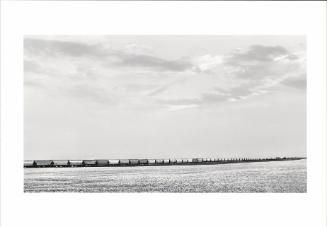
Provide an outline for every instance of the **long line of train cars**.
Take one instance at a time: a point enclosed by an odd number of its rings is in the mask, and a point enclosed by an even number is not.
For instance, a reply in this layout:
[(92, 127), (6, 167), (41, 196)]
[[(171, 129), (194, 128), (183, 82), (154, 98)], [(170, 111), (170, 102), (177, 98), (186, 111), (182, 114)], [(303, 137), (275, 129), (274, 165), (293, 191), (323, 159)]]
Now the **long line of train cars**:
[(169, 159), (109, 159), (87, 160), (24, 160), (24, 167), (26, 168), (59, 167), (94, 167), (125, 166), (137, 166), (172, 165), (197, 165), (220, 164), (234, 163), (245, 162), (256, 162), (277, 161), (281, 161), (294, 160), (305, 159), (302, 157), (277, 157), (273, 158), (231, 158), (227, 159), (211, 158), (191, 158)]

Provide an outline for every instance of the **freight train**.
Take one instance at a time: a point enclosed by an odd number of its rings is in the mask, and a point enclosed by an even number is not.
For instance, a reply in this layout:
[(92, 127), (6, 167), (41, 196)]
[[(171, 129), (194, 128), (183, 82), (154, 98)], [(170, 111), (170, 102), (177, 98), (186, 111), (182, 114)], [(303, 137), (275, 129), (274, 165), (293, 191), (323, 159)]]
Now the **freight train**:
[(305, 159), (305, 157), (276, 157), (272, 158), (231, 158), (227, 159), (215, 158), (190, 158), (168, 159), (109, 159), (87, 160), (24, 160), (24, 168), (40, 168), (51, 167), (55, 168), (70, 167), (96, 167), (133, 166), (153, 166), (176, 165), (199, 165), (222, 164), (232, 163), (255, 162), (280, 161), (285, 161)]

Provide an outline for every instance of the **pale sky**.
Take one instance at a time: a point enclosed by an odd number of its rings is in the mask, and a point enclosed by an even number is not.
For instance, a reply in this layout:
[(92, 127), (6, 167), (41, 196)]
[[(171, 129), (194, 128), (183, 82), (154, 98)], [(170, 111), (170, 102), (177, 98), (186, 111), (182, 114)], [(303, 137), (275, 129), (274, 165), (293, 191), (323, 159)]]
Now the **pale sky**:
[(24, 41), (25, 135), (25, 159), (52, 159), (143, 158), (244, 157), (306, 156), (306, 42), (304, 36), (26, 36)]

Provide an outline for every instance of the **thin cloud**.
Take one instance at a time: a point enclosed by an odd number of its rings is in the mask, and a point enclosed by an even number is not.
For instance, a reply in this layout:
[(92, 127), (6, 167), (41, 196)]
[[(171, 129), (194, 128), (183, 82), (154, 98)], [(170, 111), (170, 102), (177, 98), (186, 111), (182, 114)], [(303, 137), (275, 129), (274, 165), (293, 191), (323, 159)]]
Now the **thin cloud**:
[(86, 44), (75, 42), (66, 41), (48, 40), (26, 38), (24, 41), (24, 45), (25, 51), (32, 53), (33, 55), (50, 56), (55, 57), (53, 56), (58, 56), (81, 57), (85, 56), (92, 57), (102, 57), (107, 55), (107, 52), (103, 49), (101, 45), (91, 44)]
[(241, 86), (229, 90), (232, 98), (243, 97), (249, 97), (259, 93), (258, 90), (269, 90), (281, 84), (296, 87), (300, 89), (305, 88), (306, 80), (306, 76), (297, 76), (305, 74), (305, 58), (301, 55), (304, 53), (293, 53), (281, 46), (268, 46), (254, 45), (245, 50), (235, 52), (225, 57), (223, 65), (231, 72), (230, 75), (235, 78), (235, 80), (243, 81)]
[(120, 62), (117, 62), (116, 65), (127, 67), (147, 67), (160, 70), (171, 71), (184, 71), (192, 68), (194, 66), (189, 62), (181, 60), (177, 60), (169, 61), (164, 59), (149, 55), (136, 55), (130, 54), (120, 53), (116, 55), (116, 56), (120, 58)]
[(117, 103), (118, 100), (114, 98), (112, 94), (108, 93), (105, 89), (98, 87), (94, 87), (87, 85), (83, 84), (81, 85), (77, 85), (69, 89), (65, 89), (64, 92), (68, 93), (76, 98), (81, 99), (86, 99), (93, 102), (103, 104), (109, 105), (113, 105)]
[(282, 83), (288, 86), (293, 87), (299, 89), (306, 89), (307, 85), (307, 81), (305, 77), (306, 76), (302, 76), (298, 78), (296, 77), (291, 78), (293, 77), (291, 77), (286, 79), (282, 81)]
[(24, 60), (24, 71), (26, 72), (30, 72), (35, 73), (40, 72), (42, 71), (40, 65), (34, 61), (30, 60)]
[(281, 46), (272, 46), (252, 45), (248, 50), (244, 52), (236, 52), (232, 54), (227, 58), (225, 59), (225, 63), (233, 65), (237, 65), (242, 62), (260, 61), (263, 62), (269, 61), (273, 61), (274, 58), (284, 55), (289, 54), (287, 49)]
[(38, 88), (45, 88), (45, 85), (43, 83), (35, 81), (36, 80), (26, 80), (25, 78), (24, 82), (24, 86), (27, 87), (40, 89)]
[(25, 51), (26, 51), (34, 55), (48, 56), (53, 57), (67, 57), (82, 58), (80, 57), (94, 58), (98, 61), (102, 62), (109, 67), (115, 66), (126, 67), (142, 67), (168, 71), (176, 71), (176, 72), (188, 70), (193, 67), (192, 63), (182, 59), (172, 60), (168, 60), (151, 55), (137, 53), (140, 51), (135, 51), (135, 53), (131, 53), (131, 50), (125, 51), (122, 49), (118, 49), (110, 48), (101, 44), (89, 44), (67, 41), (47, 40), (26, 38), (24, 43)]
[(208, 53), (197, 56), (178, 56), (174, 59), (160, 57), (149, 47), (147, 52), (144, 47), (134, 44), (128, 44), (122, 48), (102, 40), (96, 43), (77, 41), (48, 40), (35, 38), (26, 38), (24, 43), (25, 51), (25, 60), (24, 65), (26, 86), (35, 87), (41, 82), (45, 84), (49, 83), (52, 90), (57, 89), (58, 95), (62, 94), (75, 98), (88, 100), (99, 104), (123, 106), (160, 106), (175, 109), (183, 109), (199, 107), (205, 105), (213, 105), (231, 101), (243, 100), (269, 92), (282, 85), (302, 89), (306, 88), (305, 61), (304, 52), (292, 52), (281, 46), (271, 46), (255, 45), (225, 54), (219, 53)]
[(167, 90), (172, 86), (174, 85), (182, 82), (185, 81), (185, 78), (181, 79), (178, 79), (170, 82), (158, 87), (151, 91), (146, 95), (151, 96), (153, 96), (161, 93)]

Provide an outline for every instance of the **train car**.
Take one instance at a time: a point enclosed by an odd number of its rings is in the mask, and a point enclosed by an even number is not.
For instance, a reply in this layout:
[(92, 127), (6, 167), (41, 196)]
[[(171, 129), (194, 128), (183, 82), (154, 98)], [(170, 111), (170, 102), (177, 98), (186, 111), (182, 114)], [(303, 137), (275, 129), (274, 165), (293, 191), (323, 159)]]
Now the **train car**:
[(109, 166), (115, 166), (119, 165), (119, 160), (117, 159), (109, 159), (108, 162), (109, 162)]
[(183, 159), (176, 159), (176, 163), (179, 164), (183, 163)]
[(130, 165), (138, 165), (139, 163), (139, 159), (129, 159)]
[(202, 163), (203, 161), (203, 159), (201, 158), (193, 158), (192, 161), (194, 163)]
[(147, 165), (148, 163), (148, 159), (141, 159), (139, 160), (140, 164), (141, 165)]
[(53, 162), (53, 166), (56, 167), (69, 167), (70, 166), (70, 162), (67, 160), (54, 160)]
[(84, 161), (82, 160), (70, 160), (69, 163), (70, 161), (70, 166), (73, 167), (84, 167)]
[(164, 164), (169, 164), (169, 162), (170, 164), (169, 159), (164, 159), (163, 162), (164, 160)]
[(109, 166), (109, 160), (105, 159), (100, 159), (96, 160), (96, 166), (99, 167), (104, 167)]
[(84, 161), (84, 165), (87, 167), (95, 167), (97, 164), (96, 160), (82, 160)]
[(151, 165), (155, 164), (155, 162), (156, 164), (155, 159), (148, 159), (148, 164)]
[(186, 158), (182, 159), (182, 163), (188, 163), (188, 159), (184, 159)]
[(188, 163), (192, 163), (193, 161), (193, 159), (192, 158), (188, 158), (187, 161)]
[(130, 163), (129, 159), (120, 159), (119, 162), (120, 165), (125, 166), (130, 164)]
[(169, 159), (169, 162), (172, 164), (174, 164), (178, 161), (175, 159)]
[(155, 162), (157, 164), (163, 164), (164, 162), (164, 160), (162, 159), (156, 159)]
[(34, 160), (25, 160), (24, 163), (24, 167), (27, 168), (31, 168), (36, 167), (36, 164)]
[(35, 160), (36, 167), (53, 167), (53, 161), (51, 160)]

